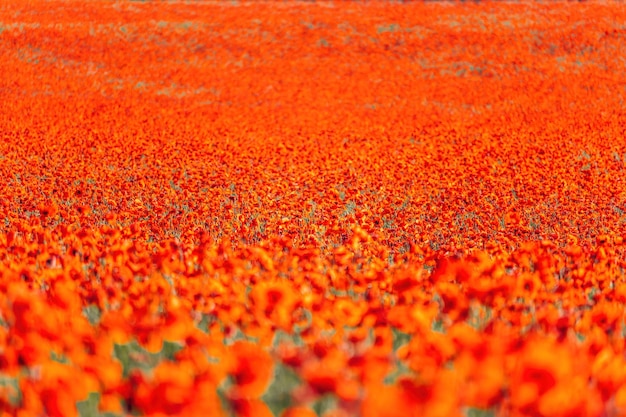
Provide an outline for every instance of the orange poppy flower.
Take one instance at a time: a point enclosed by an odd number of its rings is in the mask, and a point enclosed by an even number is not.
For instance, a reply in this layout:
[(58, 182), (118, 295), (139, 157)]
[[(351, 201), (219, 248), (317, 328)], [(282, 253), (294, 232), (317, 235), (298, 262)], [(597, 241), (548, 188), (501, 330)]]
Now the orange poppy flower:
[(233, 378), (234, 385), (232, 395), (236, 398), (259, 398), (264, 392), (269, 384), (273, 374), (273, 364), (270, 355), (262, 348), (252, 343), (240, 341), (233, 344), (229, 350), (232, 356), (233, 362), (230, 374)]
[(273, 415), (269, 408), (263, 401), (256, 399), (249, 399), (240, 398), (231, 400), (231, 405), (236, 415), (242, 417), (272, 417)]

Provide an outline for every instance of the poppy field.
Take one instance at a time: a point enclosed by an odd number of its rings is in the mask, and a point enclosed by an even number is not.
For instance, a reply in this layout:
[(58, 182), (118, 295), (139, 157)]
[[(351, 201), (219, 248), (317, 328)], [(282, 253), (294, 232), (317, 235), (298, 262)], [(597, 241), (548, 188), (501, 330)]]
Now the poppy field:
[(121, 416), (454, 417), (626, 417), (626, 60), (626, 6), (619, 3), (453, 3), (289, 1), (6, 1), (0, 3), (0, 416), (105, 417)]

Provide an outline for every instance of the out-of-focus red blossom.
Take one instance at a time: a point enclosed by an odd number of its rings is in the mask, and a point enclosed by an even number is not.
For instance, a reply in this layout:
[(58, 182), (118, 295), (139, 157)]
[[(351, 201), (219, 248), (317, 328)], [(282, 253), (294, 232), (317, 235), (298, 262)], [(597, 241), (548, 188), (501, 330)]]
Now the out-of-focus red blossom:
[(232, 356), (233, 363), (230, 372), (234, 384), (232, 396), (236, 398), (240, 397), (246, 399), (253, 398), (258, 398), (264, 393), (268, 386), (273, 373), (273, 363), (269, 353), (259, 346), (255, 344), (247, 342), (237, 342), (228, 349)]
[(395, 416), (399, 415), (420, 416), (462, 416), (456, 397), (445, 394), (456, 387), (443, 372), (440, 377), (442, 379), (429, 382), (419, 381), (403, 377), (396, 385), (383, 385), (376, 387), (375, 391), (369, 393), (362, 406), (361, 415), (366, 416)]
[(232, 407), (234, 412), (237, 416), (248, 417), (272, 417), (273, 415), (267, 405), (262, 401), (258, 399), (251, 399), (239, 398), (231, 400)]

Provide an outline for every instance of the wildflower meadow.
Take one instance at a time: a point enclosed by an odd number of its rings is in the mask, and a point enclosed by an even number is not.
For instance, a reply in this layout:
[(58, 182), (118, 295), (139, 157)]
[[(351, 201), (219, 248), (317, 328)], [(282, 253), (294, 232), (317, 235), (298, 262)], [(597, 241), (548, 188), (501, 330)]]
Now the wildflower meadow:
[(285, 417), (626, 417), (626, 6), (622, 3), (543, 3), (355, 1), (174, 1), (0, 0), (0, 417), (214, 416)]

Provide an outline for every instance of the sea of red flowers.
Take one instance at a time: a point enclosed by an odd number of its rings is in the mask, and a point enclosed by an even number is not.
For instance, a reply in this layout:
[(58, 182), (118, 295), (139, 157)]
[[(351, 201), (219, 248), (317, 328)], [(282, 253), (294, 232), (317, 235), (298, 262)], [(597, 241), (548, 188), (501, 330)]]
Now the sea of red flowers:
[(423, 3), (380, 1), (48, 1), (6, 0), (0, 1), (0, 417), (226, 416), (614, 417), (626, 416), (626, 6), (621, 3)]

